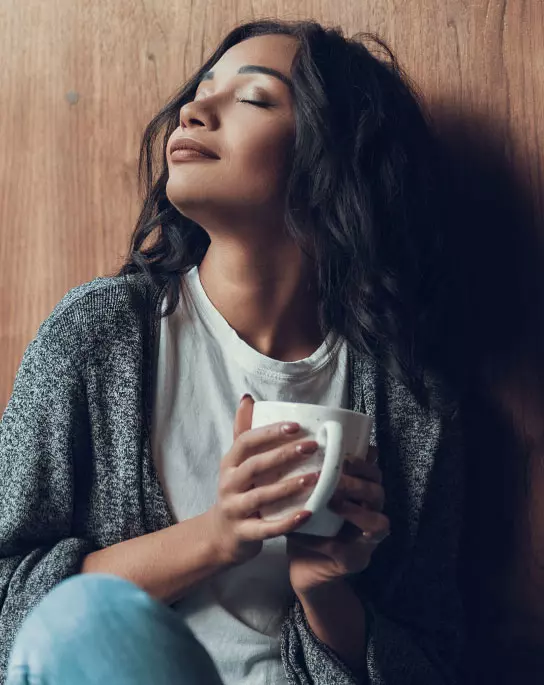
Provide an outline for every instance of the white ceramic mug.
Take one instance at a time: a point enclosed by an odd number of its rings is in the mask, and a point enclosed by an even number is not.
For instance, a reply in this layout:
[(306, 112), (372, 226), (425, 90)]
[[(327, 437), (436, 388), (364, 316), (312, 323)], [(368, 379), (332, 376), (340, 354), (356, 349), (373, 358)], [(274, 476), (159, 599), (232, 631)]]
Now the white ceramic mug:
[(260, 514), (263, 520), (277, 520), (303, 509), (313, 512), (312, 518), (295, 531), (301, 533), (333, 537), (340, 531), (345, 519), (327, 507), (337, 487), (342, 474), (344, 460), (366, 459), (373, 420), (370, 416), (349, 410), (311, 404), (274, 401), (256, 401), (253, 408), (252, 429), (282, 421), (297, 422), (301, 427), (299, 440), (315, 440), (319, 446), (315, 453), (288, 470), (284, 468), (259, 477), (255, 482), (256, 488), (301, 475), (321, 471), (318, 482), (310, 493), (307, 489), (299, 495), (262, 508)]

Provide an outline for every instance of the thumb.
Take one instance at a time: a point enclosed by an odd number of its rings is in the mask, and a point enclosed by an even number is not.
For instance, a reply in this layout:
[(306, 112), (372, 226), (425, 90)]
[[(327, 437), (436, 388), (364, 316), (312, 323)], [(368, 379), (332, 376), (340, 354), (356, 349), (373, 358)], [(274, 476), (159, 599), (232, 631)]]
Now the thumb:
[(235, 440), (244, 432), (251, 429), (252, 416), (253, 410), (254, 400), (252, 396), (246, 393), (242, 398), (235, 416), (233, 432), (233, 439)]

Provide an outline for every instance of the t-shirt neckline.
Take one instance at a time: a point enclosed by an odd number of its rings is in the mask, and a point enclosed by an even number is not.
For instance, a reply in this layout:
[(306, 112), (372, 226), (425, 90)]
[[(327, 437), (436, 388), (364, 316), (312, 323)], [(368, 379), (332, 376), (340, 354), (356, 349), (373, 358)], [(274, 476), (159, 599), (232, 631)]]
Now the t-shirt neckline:
[[(261, 353), (243, 340), (215, 307), (207, 295), (201, 283), (197, 264), (185, 274), (185, 281), (188, 287), (188, 293), (194, 305), (206, 324), (210, 332), (220, 345), (227, 348), (229, 352), (246, 372), (261, 376), (265, 375), (275, 379), (285, 380), (313, 375), (319, 371), (336, 356), (343, 341), (341, 337), (334, 331), (330, 331), (319, 347), (309, 356), (301, 360), (291, 361), (276, 360)], [(329, 355), (328, 346), (332, 349)]]

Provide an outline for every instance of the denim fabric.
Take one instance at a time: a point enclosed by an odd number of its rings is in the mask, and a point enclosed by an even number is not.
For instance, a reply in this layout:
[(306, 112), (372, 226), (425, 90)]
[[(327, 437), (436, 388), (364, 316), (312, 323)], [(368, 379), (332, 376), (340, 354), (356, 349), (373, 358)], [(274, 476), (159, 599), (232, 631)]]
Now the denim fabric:
[(135, 585), (116, 576), (101, 574), (75, 575), (60, 583), (34, 608), (24, 622), (15, 640), (8, 667), (7, 685), (203, 685), (221, 685), (221, 680), (210, 656), (175, 612), (154, 599)]
[[(57, 305), (25, 350), (9, 401), (0, 422), (0, 685), (5, 685), (8, 659), (21, 625), (34, 606), (62, 581), (78, 574), (86, 554), (169, 527), (175, 522), (154, 464), (151, 443), (156, 348), (162, 299), (168, 284), (156, 284), (143, 273), (125, 277), (99, 278), (71, 290)], [(352, 578), (354, 588), (363, 602), (372, 599), (367, 651), (370, 685), (434, 685), (466, 681), (458, 673), (465, 646), (463, 609), (455, 571), (459, 537), (463, 521), (466, 462), (460, 412), (438, 411), (438, 404), (456, 405), (446, 388), (431, 394), (431, 409), (422, 407), (408, 388), (371, 356), (350, 347), (350, 408), (376, 417), (372, 443), (378, 446), (386, 493), (386, 511), (393, 534), (380, 546), (364, 574)], [(283, 666), (289, 684), (357, 685), (357, 676), (311, 632), (298, 599), (282, 625), (280, 646)]]

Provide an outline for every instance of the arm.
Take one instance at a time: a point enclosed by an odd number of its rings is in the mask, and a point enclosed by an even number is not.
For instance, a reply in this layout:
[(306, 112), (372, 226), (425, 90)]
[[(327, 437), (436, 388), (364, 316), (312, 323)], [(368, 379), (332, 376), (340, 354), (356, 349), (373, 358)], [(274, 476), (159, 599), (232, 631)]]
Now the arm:
[(136, 584), (155, 598), (168, 604), (178, 601), (199, 583), (224, 570), (232, 564), (222, 557), (210, 534), (209, 511), (201, 515), (179, 523), (159, 531), (128, 540), (94, 552), (85, 557), (82, 568), (83, 573), (108, 573), (120, 576)]
[(196, 584), (229, 565), (204, 532), (209, 520), (206, 514), (153, 533), (97, 550), (92, 541), (77, 533), (77, 472), (88, 473), (84, 463), (92, 459), (84, 381), (62, 344), (62, 335), (55, 331), (55, 325), (45, 324), (27, 348), (17, 374), (12, 394), (0, 425), (0, 684), (3, 678), (14, 637), (29, 611), (54, 587), (63, 580), (80, 572), (99, 572), (115, 574), (132, 581), (157, 598), (169, 602), (179, 598)]
[[(389, 506), (392, 519), (392, 535), (377, 551), (369, 569), (363, 573), (346, 579), (362, 602), (367, 639), (360, 642), (360, 658), (366, 653), (367, 685), (446, 685), (461, 682), (463, 619), (456, 577), (456, 555), (461, 522), (464, 462), (457, 422), (430, 420), (426, 427), (421, 420), (414, 422), (413, 434), (404, 420), (397, 430), (387, 425), (382, 447), (387, 448), (389, 479)], [(328, 681), (344, 685), (360, 685), (366, 673), (352, 670), (357, 664), (351, 649), (339, 651), (329, 636), (335, 632), (335, 618), (321, 607), (317, 621), (315, 606), (306, 611), (305, 602), (298, 597), (284, 626), (282, 651), (291, 682), (297, 685), (311, 685)], [(406, 489), (413, 501), (407, 506)], [(355, 614), (350, 605), (348, 616)], [(363, 624), (357, 631), (362, 634)]]
[(76, 445), (81, 427), (80, 414), (84, 401), (79, 374), (67, 358), (54, 334), (42, 330), (26, 349), (16, 377), (13, 392), (0, 424), (0, 636), (0, 682), (2, 682), (13, 638), (29, 610), (54, 586), (65, 578), (78, 572), (83, 557), (92, 550), (92, 543), (74, 534), (72, 524), (74, 462), (72, 458), (73, 441)]
[[(439, 419), (427, 416), (424, 424), (399, 432), (393, 438), (406, 455), (404, 462), (415, 461), (411, 466), (412, 492), (416, 491), (415, 483), (422, 479), (418, 496), (413, 498), (411, 526), (414, 534), (407, 542), (404, 557), (400, 559), (389, 587), (385, 587), (375, 598), (371, 596), (371, 587), (364, 591), (367, 598), (366, 606), (370, 624), (368, 651), (368, 666), (371, 685), (385, 684), (422, 685), (450, 685), (463, 682), (464, 618), (458, 582), (458, 551), (464, 507), (465, 461), (460, 419), (443, 418)], [(418, 426), (423, 435), (417, 438)]]
[(321, 588), (316, 588), (312, 593), (306, 596), (298, 596), (309, 628), (318, 639), (336, 653), (341, 660), (356, 674), (358, 682), (362, 685), (367, 682), (366, 655), (366, 618), (363, 603), (348, 583), (342, 579), (335, 583)]

